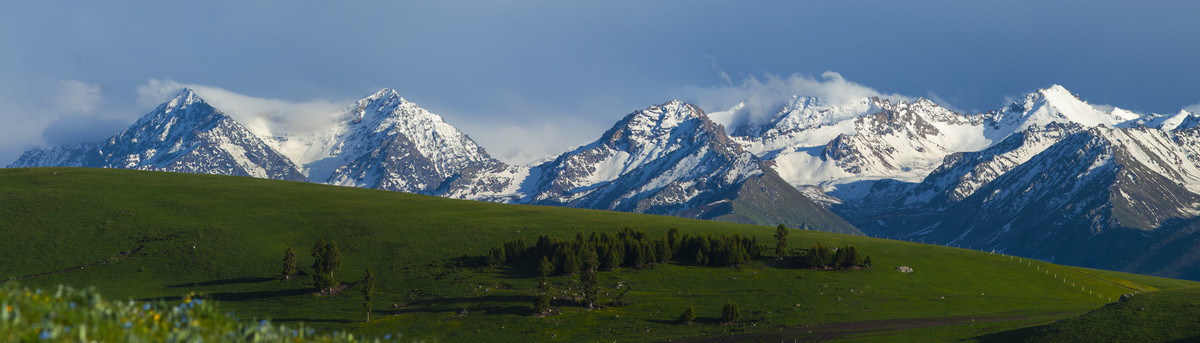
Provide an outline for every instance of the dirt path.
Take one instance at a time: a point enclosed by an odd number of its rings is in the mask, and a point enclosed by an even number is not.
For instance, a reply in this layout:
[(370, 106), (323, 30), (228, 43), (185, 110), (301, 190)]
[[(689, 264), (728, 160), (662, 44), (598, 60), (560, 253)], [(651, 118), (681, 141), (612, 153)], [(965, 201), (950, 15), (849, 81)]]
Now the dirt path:
[(140, 245), (128, 251), (123, 251), (105, 260), (91, 263), (80, 266), (68, 268), (56, 271), (47, 272), (32, 274), (0, 280), (0, 282), (14, 281), (19, 280), (68, 272), (80, 270), (90, 267), (124, 260), (132, 256), (142, 249), (146, 245)]
[(766, 341), (795, 342), (821, 342), (839, 338), (846, 335), (884, 332), (933, 327), (980, 323), (1000, 322), (1061, 315), (1075, 314), (1078, 312), (1055, 312), (1051, 313), (1024, 314), (1014, 315), (958, 316), (949, 317), (893, 319), (828, 323), (811, 326), (794, 327), (786, 328), (780, 331), (751, 333), (683, 340), (682, 342)]

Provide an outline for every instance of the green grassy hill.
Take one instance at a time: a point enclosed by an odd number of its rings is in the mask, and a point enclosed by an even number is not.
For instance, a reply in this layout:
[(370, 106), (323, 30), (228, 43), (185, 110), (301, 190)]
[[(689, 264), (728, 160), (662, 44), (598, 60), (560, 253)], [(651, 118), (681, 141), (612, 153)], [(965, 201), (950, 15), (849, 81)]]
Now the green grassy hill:
[[(969, 250), (830, 233), (794, 230), (789, 237), (790, 247), (806, 247), (816, 242), (838, 246), (851, 244), (874, 260), (875, 268), (838, 272), (771, 267), (764, 260), (743, 268), (698, 267), (669, 264), (650, 269), (600, 272), (602, 303), (613, 299), (618, 284), (630, 286), (629, 305), (586, 310), (564, 300), (558, 301), (560, 313), (545, 317), (529, 315), (537, 278), (523, 268), (452, 268), (455, 258), (480, 255), (510, 239), (522, 238), (531, 243), (542, 233), (569, 239), (578, 233), (634, 227), (656, 237), (675, 227), (684, 233), (752, 234), (762, 243), (772, 243), (773, 228), (661, 216), (549, 207), (494, 204), (381, 191), (235, 177), (94, 169), (38, 168), (0, 170), (0, 279), (50, 273), (17, 280), (23, 286), (51, 289), (60, 284), (95, 287), (108, 298), (176, 301), (190, 292), (200, 292), (242, 318), (270, 318), (283, 326), (300, 322), (324, 330), (342, 330), (370, 335), (399, 334), (402, 338), (446, 341), (637, 340), (734, 337), (753, 340), (833, 338), (888, 341), (900, 336), (923, 340), (955, 340), (1047, 323), (1097, 309), (1123, 293), (1200, 286), (1194, 282), (1054, 265)], [(303, 268), (313, 263), (307, 252), (318, 239), (338, 241), (344, 262), (337, 274), (340, 281), (356, 281), (368, 267), (376, 271), (378, 285), (372, 322), (363, 324), (358, 286), (333, 296), (313, 296), (308, 278), (277, 280), (285, 247), (296, 248)], [(715, 324), (724, 303), (739, 303), (743, 319), (737, 324)], [(554, 277), (550, 280), (567, 300), (578, 281), (573, 277)], [(688, 305), (696, 307), (697, 324), (677, 325), (674, 320)], [(912, 266), (914, 273), (899, 273), (897, 266)]]
[(986, 341), (1002, 342), (1020, 340), (1035, 342), (1171, 342), (1194, 341), (1200, 337), (1200, 324), (1197, 320), (1200, 315), (1200, 287), (1157, 291), (1137, 294), (1127, 300), (1110, 304), (1082, 315), (1045, 325), (999, 333), (986, 336)]

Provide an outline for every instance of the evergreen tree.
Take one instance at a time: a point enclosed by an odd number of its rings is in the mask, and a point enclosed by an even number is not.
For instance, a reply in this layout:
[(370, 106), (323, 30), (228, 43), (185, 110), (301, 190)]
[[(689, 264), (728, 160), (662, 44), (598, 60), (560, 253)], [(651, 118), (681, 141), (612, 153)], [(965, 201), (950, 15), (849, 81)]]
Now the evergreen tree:
[(375, 288), (375, 278), (372, 271), (368, 268), (365, 273), (362, 281), (364, 286), (362, 290), (363, 298), (363, 305), (365, 313), (366, 322), (370, 322), (370, 317), (372, 310), (372, 305), (373, 295)]
[(548, 278), (552, 270), (553, 266), (549, 259), (545, 257), (543, 257), (538, 267), (539, 280), (538, 289), (538, 294), (535, 299), (533, 309), (535, 313), (543, 313), (550, 308), (550, 294)]
[(782, 260), (786, 254), (787, 250), (787, 245), (788, 229), (782, 224), (777, 226), (774, 237), (776, 238), (777, 242), (775, 252), (779, 260)]
[(319, 290), (323, 290), (332, 287), (333, 280), (332, 279), (327, 268), (329, 264), (326, 260), (329, 256), (326, 251), (328, 246), (324, 239), (319, 239), (316, 245), (315, 244), (311, 253), (314, 258), (314, 262), (312, 267), (313, 271), (313, 277), (314, 287)]
[(722, 322), (728, 323), (732, 323), (737, 321), (740, 316), (740, 311), (737, 304), (731, 301), (725, 305), (723, 309), (721, 318)]
[(580, 276), (580, 279), (582, 288), (585, 307), (592, 309), (596, 303), (599, 290), (599, 284), (597, 272), (599, 267), (599, 263), (595, 249), (590, 247), (585, 250)]
[(681, 324), (691, 324), (695, 319), (695, 311), (693, 306), (689, 305), (681, 315), (680, 314), (679, 320)]
[(488, 255), (486, 259), (487, 265), (493, 267), (497, 267), (501, 265), (506, 261), (505, 250), (501, 248), (493, 248)]
[(857, 249), (853, 246), (848, 246), (843, 249), (838, 250), (840, 251), (844, 250), (843, 257), (838, 268), (843, 269), (847, 269), (856, 267), (860, 265), (860, 258), (858, 254)]
[(327, 246), (325, 250), (327, 267), (326, 267), (330, 275), (330, 280), (334, 279), (333, 272), (341, 267), (341, 254), (336, 241), (330, 241)]
[(672, 251), (678, 248), (682, 241), (682, 237), (681, 237), (678, 228), (670, 228), (667, 235), (667, 242)]
[(863, 260), (862, 265), (862, 266), (868, 268), (872, 267), (872, 261), (869, 255)]
[(290, 279), (291, 275), (297, 273), (297, 257), (294, 251), (291, 247), (287, 247), (284, 256), (283, 261), (282, 278), (286, 280)]
[(806, 255), (806, 264), (811, 268), (823, 268), (829, 266), (832, 261), (830, 249), (816, 242), (808, 251)]
[(666, 263), (671, 257), (671, 250), (670, 246), (668, 242), (664, 240), (657, 240), (655, 244), (655, 257), (656, 263)]

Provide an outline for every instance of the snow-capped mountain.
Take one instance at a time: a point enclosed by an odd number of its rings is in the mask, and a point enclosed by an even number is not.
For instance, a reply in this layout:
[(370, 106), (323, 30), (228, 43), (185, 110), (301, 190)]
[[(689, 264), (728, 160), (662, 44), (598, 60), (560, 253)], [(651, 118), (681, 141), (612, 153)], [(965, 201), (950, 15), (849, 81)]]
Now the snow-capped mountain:
[[(1124, 264), (1165, 236), (1179, 236), (1179, 221), (1200, 221), (1200, 172), (1200, 149), (1195, 142), (1200, 118), (1185, 111), (1167, 115), (1134, 113), (1120, 108), (1089, 104), (1059, 85), (1029, 93), (996, 111), (976, 114), (958, 114), (923, 99), (910, 102), (869, 98), (847, 103), (831, 103), (815, 98), (795, 97), (768, 120), (734, 130), (736, 140), (760, 157), (777, 166), (781, 176), (867, 233), (906, 237), (1000, 251), (1061, 262), (1111, 268), (1134, 268)], [(1129, 270), (1158, 273), (1152, 262)], [(1171, 266), (1173, 271), (1200, 265), (1195, 261)]]
[(884, 231), (919, 239), (962, 245), (1073, 264), (1096, 265), (1114, 257), (1128, 257), (1153, 241), (1153, 231), (1171, 221), (1194, 218), (1200, 213), (1200, 134), (1194, 130), (1174, 131), (1143, 127), (1131, 128), (1113, 128), (1098, 126), (1071, 134), (960, 200), (940, 202), (925, 208), (875, 217)]
[(73, 166), (115, 168), (229, 175), (301, 181), (306, 179), (291, 160), (276, 151), (257, 136), (220, 111), (212, 107), (192, 91), (185, 89), (123, 131), (98, 144), (81, 144), (29, 151), (9, 167), (50, 166)]
[(305, 132), (291, 132), (273, 135), (269, 142), (302, 167), (310, 180), (322, 183), (418, 193), (427, 193), (437, 189), (444, 181), (456, 177), (468, 168), (491, 167), (502, 163), (489, 156), (482, 147), (440, 117), (403, 98), (394, 90), (387, 88), (359, 101), (338, 115), (336, 121), (326, 128)]
[(509, 166), (489, 156), (482, 147), (440, 117), (403, 98), (392, 89), (381, 90), (332, 115), (329, 124), (305, 131), (261, 123), (249, 130), (201, 99), (194, 91), (185, 90), (106, 142), (31, 150), (10, 167), (55, 166), (103, 167), (250, 176), (409, 192), (476, 200), (577, 207), (661, 214), (765, 224), (785, 224), (846, 233), (861, 233), (847, 222), (814, 203), (762, 165), (759, 159), (730, 140), (723, 127), (711, 121), (700, 109), (677, 100), (635, 112), (625, 117), (599, 140), (536, 166)]
[[(505, 198), (512, 202), (673, 215), (744, 222), (787, 224), (848, 233), (859, 233), (855, 228), (812, 202), (780, 179), (756, 157), (731, 140), (721, 125), (715, 123), (698, 107), (679, 101), (671, 101), (630, 113), (595, 141), (563, 154), (555, 159), (530, 168), (495, 168), (466, 177), (458, 182), (466, 187), (450, 187), (445, 194), (454, 197), (481, 199)], [(749, 188), (773, 188), (769, 192), (750, 193)], [(479, 184), (492, 185), (495, 189), (480, 191)]]

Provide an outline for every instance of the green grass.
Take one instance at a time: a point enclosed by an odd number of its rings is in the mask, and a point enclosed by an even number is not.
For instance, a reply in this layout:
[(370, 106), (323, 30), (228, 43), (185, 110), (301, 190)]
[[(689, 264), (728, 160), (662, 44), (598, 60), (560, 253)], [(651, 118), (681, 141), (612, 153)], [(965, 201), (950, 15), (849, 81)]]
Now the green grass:
[[(324, 330), (341, 330), (372, 335), (402, 333), (405, 338), (446, 341), (613, 340), (653, 341), (689, 337), (803, 337), (836, 323), (983, 316), (996, 319), (981, 329), (948, 323), (945, 330), (927, 327), (842, 335), (849, 340), (900, 334), (908, 339), (955, 340), (1066, 318), (1096, 309), (1125, 292), (1200, 286), (1194, 282), (1062, 266), (961, 249), (840, 234), (794, 230), (789, 238), (790, 247), (806, 247), (816, 242), (840, 246), (852, 244), (873, 260), (876, 268), (841, 272), (776, 268), (757, 263), (743, 269), (663, 265), (653, 269), (601, 272), (603, 302), (610, 300), (618, 282), (632, 286), (631, 305), (590, 310), (563, 305), (560, 314), (544, 317), (528, 315), (536, 280), (530, 270), (447, 267), (455, 257), (481, 254), (505, 241), (522, 237), (530, 244), (542, 233), (570, 239), (578, 232), (634, 227), (658, 238), (674, 227), (691, 234), (707, 232), (756, 236), (760, 243), (772, 243), (774, 228), (660, 216), (551, 207), (493, 204), (381, 191), (236, 177), (93, 169), (39, 168), (31, 169), (0, 169), (0, 219), (0, 278), (55, 271), (105, 260), (140, 246), (129, 258), (62, 273), (19, 280), (25, 286), (52, 288), (60, 284), (97, 287), (106, 297), (174, 301), (191, 292), (202, 292), (242, 318), (271, 318), (287, 326), (300, 322)], [(356, 281), (369, 266), (377, 275), (376, 311), (370, 323), (363, 323), (358, 288), (330, 297), (312, 296), (307, 280), (276, 281), (285, 247), (296, 248), (302, 268), (312, 263), (308, 250), (320, 238), (339, 242), (344, 264), (337, 274), (340, 281)], [(743, 321), (734, 325), (713, 324), (727, 300), (740, 304)], [(699, 322), (686, 327), (672, 322), (689, 305), (695, 306)], [(567, 299), (578, 279), (554, 276), (551, 280)], [(895, 271), (901, 265), (916, 269), (911, 275)]]
[(1000, 341), (1023, 340), (1031, 342), (1155, 342), (1194, 341), (1200, 337), (1200, 294), (1200, 288), (1185, 288), (1139, 293), (1125, 301), (1113, 303), (1079, 316), (1040, 326), (998, 333), (984, 338), (985, 341)]

